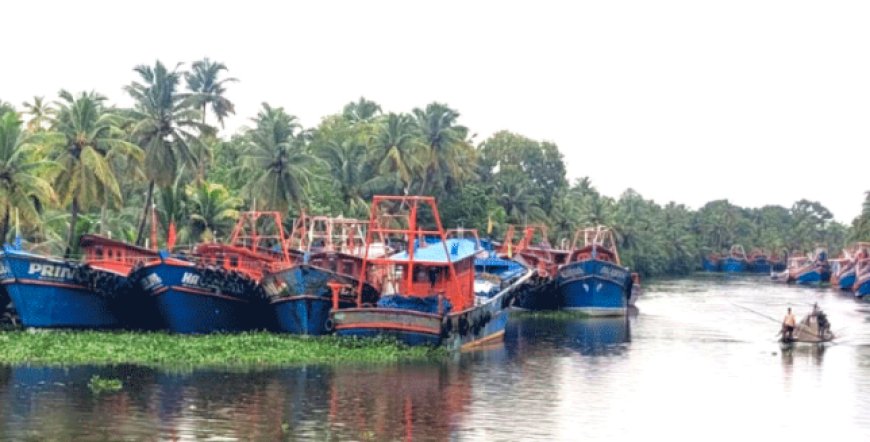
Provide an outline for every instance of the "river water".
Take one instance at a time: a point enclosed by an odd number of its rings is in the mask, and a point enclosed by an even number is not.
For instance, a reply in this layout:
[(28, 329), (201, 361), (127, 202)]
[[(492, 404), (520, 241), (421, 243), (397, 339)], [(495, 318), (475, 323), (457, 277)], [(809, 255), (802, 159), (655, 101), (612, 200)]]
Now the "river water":
[[(583, 319), (554, 315), (512, 316), (503, 344), (438, 363), (365, 366), (311, 366), (248, 372), (213, 370), (182, 372), (130, 366), (53, 368), (25, 366), (0, 366), (0, 439), (67, 440), (455, 440), (755, 440), (870, 441), (870, 307), (832, 290), (775, 285), (760, 277), (728, 277), (720, 275), (699, 275), (689, 278), (661, 280), (648, 284), (635, 312), (627, 318)], [(802, 346), (782, 351), (774, 337), (788, 305), (801, 317), (815, 301), (825, 309), (840, 342), (826, 347)], [(93, 395), (86, 383), (94, 375), (121, 378), (125, 387), (118, 393)]]

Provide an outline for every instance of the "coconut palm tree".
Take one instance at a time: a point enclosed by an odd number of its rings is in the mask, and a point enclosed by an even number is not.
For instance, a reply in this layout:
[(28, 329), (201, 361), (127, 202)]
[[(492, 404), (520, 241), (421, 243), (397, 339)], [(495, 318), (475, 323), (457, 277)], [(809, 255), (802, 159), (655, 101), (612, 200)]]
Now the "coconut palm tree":
[(62, 167), (55, 179), (55, 188), (58, 192), (62, 205), (70, 204), (71, 215), (69, 225), (67, 256), (75, 246), (74, 241), (78, 214), (81, 209), (107, 204), (121, 206), (121, 194), (118, 181), (111, 166), (112, 156), (120, 155), (142, 160), (142, 150), (126, 140), (126, 134), (120, 127), (122, 118), (104, 107), (106, 98), (94, 92), (82, 92), (77, 97), (62, 89), (57, 113), (52, 123), (48, 146), (51, 158)]
[(50, 183), (42, 177), (56, 168), (55, 164), (39, 157), (27, 133), (22, 130), (22, 123), (15, 112), (8, 112), (0, 116), (0, 242), (6, 241), (10, 225), (10, 215), (16, 208), (26, 225), (38, 225), (39, 215), (35, 201), (46, 202), (54, 200), (55, 195)]
[(233, 197), (225, 187), (219, 184), (200, 181), (186, 187), (186, 192), (188, 205), (190, 210), (189, 221), (189, 239), (196, 241), (213, 241), (216, 237), (228, 235), (239, 215), (238, 209), (244, 202), (239, 198)]
[(5, 102), (2, 100), (0, 100), (0, 116), (1, 116), (9, 112), (13, 112), (13, 113), (17, 112), (15, 108), (9, 103)]
[(377, 134), (372, 141), (373, 152), (370, 159), (374, 161), (374, 167), (378, 174), (372, 181), (371, 185), (378, 187), (388, 187), (393, 191), (398, 191), (407, 195), (412, 183), (418, 177), (421, 166), (419, 154), (423, 146), (420, 140), (419, 132), (414, 120), (410, 115), (390, 113), (383, 122)]
[(256, 197), (259, 206), (286, 213), (291, 205), (300, 206), (305, 197), (305, 192), (311, 168), (318, 160), (307, 152), (304, 147), (306, 136), (296, 117), (286, 113), (283, 108), (274, 108), (263, 102), (262, 109), (254, 120), (256, 127), (247, 131), (244, 149), (245, 155), (240, 166), (240, 172), (249, 174), (250, 180), (245, 190), (252, 197)]
[(458, 181), (470, 175), (474, 169), (473, 155), (474, 151), (466, 140), (469, 131), (466, 127), (456, 124), (459, 113), (443, 104), (435, 102), (427, 105), (425, 109), (415, 108), (413, 112), (424, 142), (428, 148), (424, 156), (425, 167), (420, 193), (431, 194), (438, 188), (442, 189), (453, 182)]
[(153, 67), (141, 65), (133, 69), (142, 81), (129, 84), (125, 89), (136, 102), (130, 116), (135, 122), (132, 128), (132, 135), (135, 141), (145, 149), (145, 172), (149, 182), (148, 188), (138, 230), (136, 244), (142, 245), (147, 214), (152, 204), (154, 185), (168, 186), (175, 180), (179, 167), (183, 165), (197, 166), (197, 158), (195, 152), (200, 151), (198, 134), (209, 133), (213, 130), (200, 122), (201, 115), (190, 94), (179, 92), (179, 85), (182, 73), (178, 71), (180, 64), (170, 71), (158, 60)]
[(322, 148), (317, 151), (317, 156), (324, 161), (329, 171), (329, 176), (335, 181), (343, 202), (348, 209), (348, 215), (353, 216), (368, 214), (368, 205), (366, 201), (366, 183), (369, 179), (370, 173), (366, 160), (367, 150), (365, 145), (356, 143), (351, 138), (342, 142), (331, 140)]
[(356, 123), (370, 121), (382, 113), (381, 107), (376, 102), (368, 100), (361, 96), (357, 102), (351, 102), (344, 106), (342, 114), (344, 118), (352, 123)]
[(25, 110), (24, 113), (30, 115), (30, 119), (27, 123), (27, 130), (32, 133), (43, 130), (45, 124), (49, 122), (53, 111), (49, 103), (44, 100), (44, 97), (38, 96), (34, 96), (32, 102), (24, 102), (22, 105)]
[(224, 96), (227, 83), (239, 81), (235, 78), (218, 79), (222, 71), (229, 71), (224, 63), (210, 61), (209, 57), (192, 63), (192, 70), (184, 75), (189, 90), (193, 93), (192, 98), (193, 105), (201, 110), (202, 124), (206, 124), (206, 115), (207, 107), (211, 108), (220, 125), (224, 128), (224, 119), (231, 114), (235, 113), (233, 103)]

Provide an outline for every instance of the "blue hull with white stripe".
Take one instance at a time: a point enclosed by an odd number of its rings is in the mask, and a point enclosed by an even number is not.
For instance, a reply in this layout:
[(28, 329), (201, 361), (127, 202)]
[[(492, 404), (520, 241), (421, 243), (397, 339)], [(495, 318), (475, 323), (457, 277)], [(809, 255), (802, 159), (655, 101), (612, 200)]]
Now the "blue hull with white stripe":
[(76, 280), (75, 271), (79, 263), (56, 259), (13, 250), (6, 250), (4, 254), (2, 273), (2, 283), (15, 306), (21, 322), (25, 327), (44, 328), (91, 328), (95, 329), (118, 328), (123, 322), (112, 308), (109, 298), (93, 292), (85, 285)]
[(263, 311), (253, 283), (240, 275), (224, 275), (216, 277), (207, 273), (212, 271), (188, 265), (163, 261), (159, 263), (148, 265), (141, 270), (139, 282), (141, 290), (154, 297), (158, 312), (167, 328), (172, 332), (186, 334), (194, 334), (218, 332), (237, 332), (265, 326)]
[(557, 289), (566, 309), (578, 311), (585, 314), (599, 316), (626, 315), (631, 287), (631, 278), (629, 270), (610, 262), (591, 259), (568, 264), (560, 268), (557, 274), (556, 283)]

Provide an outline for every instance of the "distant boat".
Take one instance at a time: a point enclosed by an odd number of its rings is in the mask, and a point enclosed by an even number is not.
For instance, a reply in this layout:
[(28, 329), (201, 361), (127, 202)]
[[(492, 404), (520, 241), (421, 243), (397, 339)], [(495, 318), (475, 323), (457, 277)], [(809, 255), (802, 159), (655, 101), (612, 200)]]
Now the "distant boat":
[(831, 260), (831, 283), (841, 290), (853, 292), (857, 278), (856, 265), (862, 259), (870, 257), (870, 243), (859, 242), (850, 247), (844, 249), (840, 258)]
[(748, 261), (744, 250), (741, 245), (733, 245), (730, 250), (728, 255), (722, 258), (721, 265), (722, 271), (729, 273), (738, 273), (747, 271)]
[(612, 231), (604, 226), (580, 230), (576, 233), (568, 263), (559, 268), (556, 279), (556, 286), (565, 308), (590, 315), (601, 316), (626, 315), (632, 290), (632, 273), (621, 264)]
[[(503, 280), (494, 275), (478, 275), (474, 263), (483, 250), (478, 242), (465, 238), (448, 238), (441, 224), (434, 197), (391, 196), (375, 196), (373, 200), (366, 244), (377, 242), (388, 243), (389, 236), (396, 235), (406, 239), (407, 249), (389, 256), (378, 258), (364, 257), (361, 275), (381, 270), (385, 276), (377, 306), (359, 305), (355, 308), (334, 308), (330, 316), (337, 335), (344, 336), (392, 336), (409, 345), (443, 345), (453, 349), (463, 349), (502, 339), (508, 318), (508, 309), (515, 294), (533, 274), (528, 270), (508, 280)], [(482, 281), (488, 281), (498, 287), (497, 291), (484, 289)], [(424, 223), (417, 215), (426, 213), (429, 221)], [(339, 298), (336, 292), (333, 306), (338, 307)], [(401, 208), (401, 214), (393, 213), (396, 207)], [(361, 284), (356, 294), (361, 295)], [(434, 242), (426, 238), (435, 238)]]
[(754, 249), (749, 255), (747, 259), (747, 269), (754, 273), (760, 273), (769, 274), (772, 270), (772, 263), (767, 253), (760, 249)]
[(791, 283), (796, 283), (802, 285), (816, 285), (829, 282), (831, 277), (831, 269), (830, 264), (827, 258), (827, 254), (823, 249), (819, 249), (815, 254), (813, 259), (805, 256), (794, 256), (788, 259), (788, 267), (785, 271), (771, 274), (771, 278), (775, 281)]
[(856, 280), (853, 288), (855, 296), (860, 299), (870, 299), (870, 258), (864, 258), (856, 263)]
[(721, 261), (720, 257), (718, 253), (712, 253), (707, 255), (702, 258), (702, 266), (703, 270), (710, 272), (716, 272), (721, 271)]
[(6, 246), (3, 254), (2, 277), (2, 284), (9, 295), (24, 326), (38, 328), (136, 328), (147, 325), (133, 319), (140, 319), (145, 299), (140, 297), (127, 277), (133, 267), (156, 257), (157, 252), (96, 235), (83, 235), (80, 242), (84, 257), (84, 261), (64, 259), (27, 252)]

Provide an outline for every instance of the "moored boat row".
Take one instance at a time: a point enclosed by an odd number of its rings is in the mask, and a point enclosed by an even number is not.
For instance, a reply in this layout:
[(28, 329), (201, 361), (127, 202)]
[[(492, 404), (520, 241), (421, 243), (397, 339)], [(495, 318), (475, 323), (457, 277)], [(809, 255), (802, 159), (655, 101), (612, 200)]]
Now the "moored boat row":
[[(314, 335), (326, 333), (361, 336), (392, 335), (409, 344), (439, 344), (462, 349), (502, 337), (511, 303), (532, 283), (535, 273), (521, 262), (497, 256), (496, 252), (484, 250), (474, 231), (445, 231), (439, 221), (433, 197), (375, 197), (370, 222), (320, 217), (300, 217), (289, 234), (285, 234), (281, 217), (276, 212), (244, 212), (227, 243), (202, 243), (186, 249), (160, 251), (138, 247), (104, 237), (87, 234), (81, 238), (82, 259), (66, 259), (43, 256), (7, 246), (0, 261), (0, 284), (10, 296), (24, 327), (91, 329), (164, 329), (178, 333), (232, 332), (259, 329)], [(416, 221), (418, 210), (437, 223), (428, 225)], [(401, 216), (413, 224), (398, 232), (395, 223)], [(375, 315), (377, 320), (355, 321)], [(386, 244), (404, 246), (396, 251)]]

